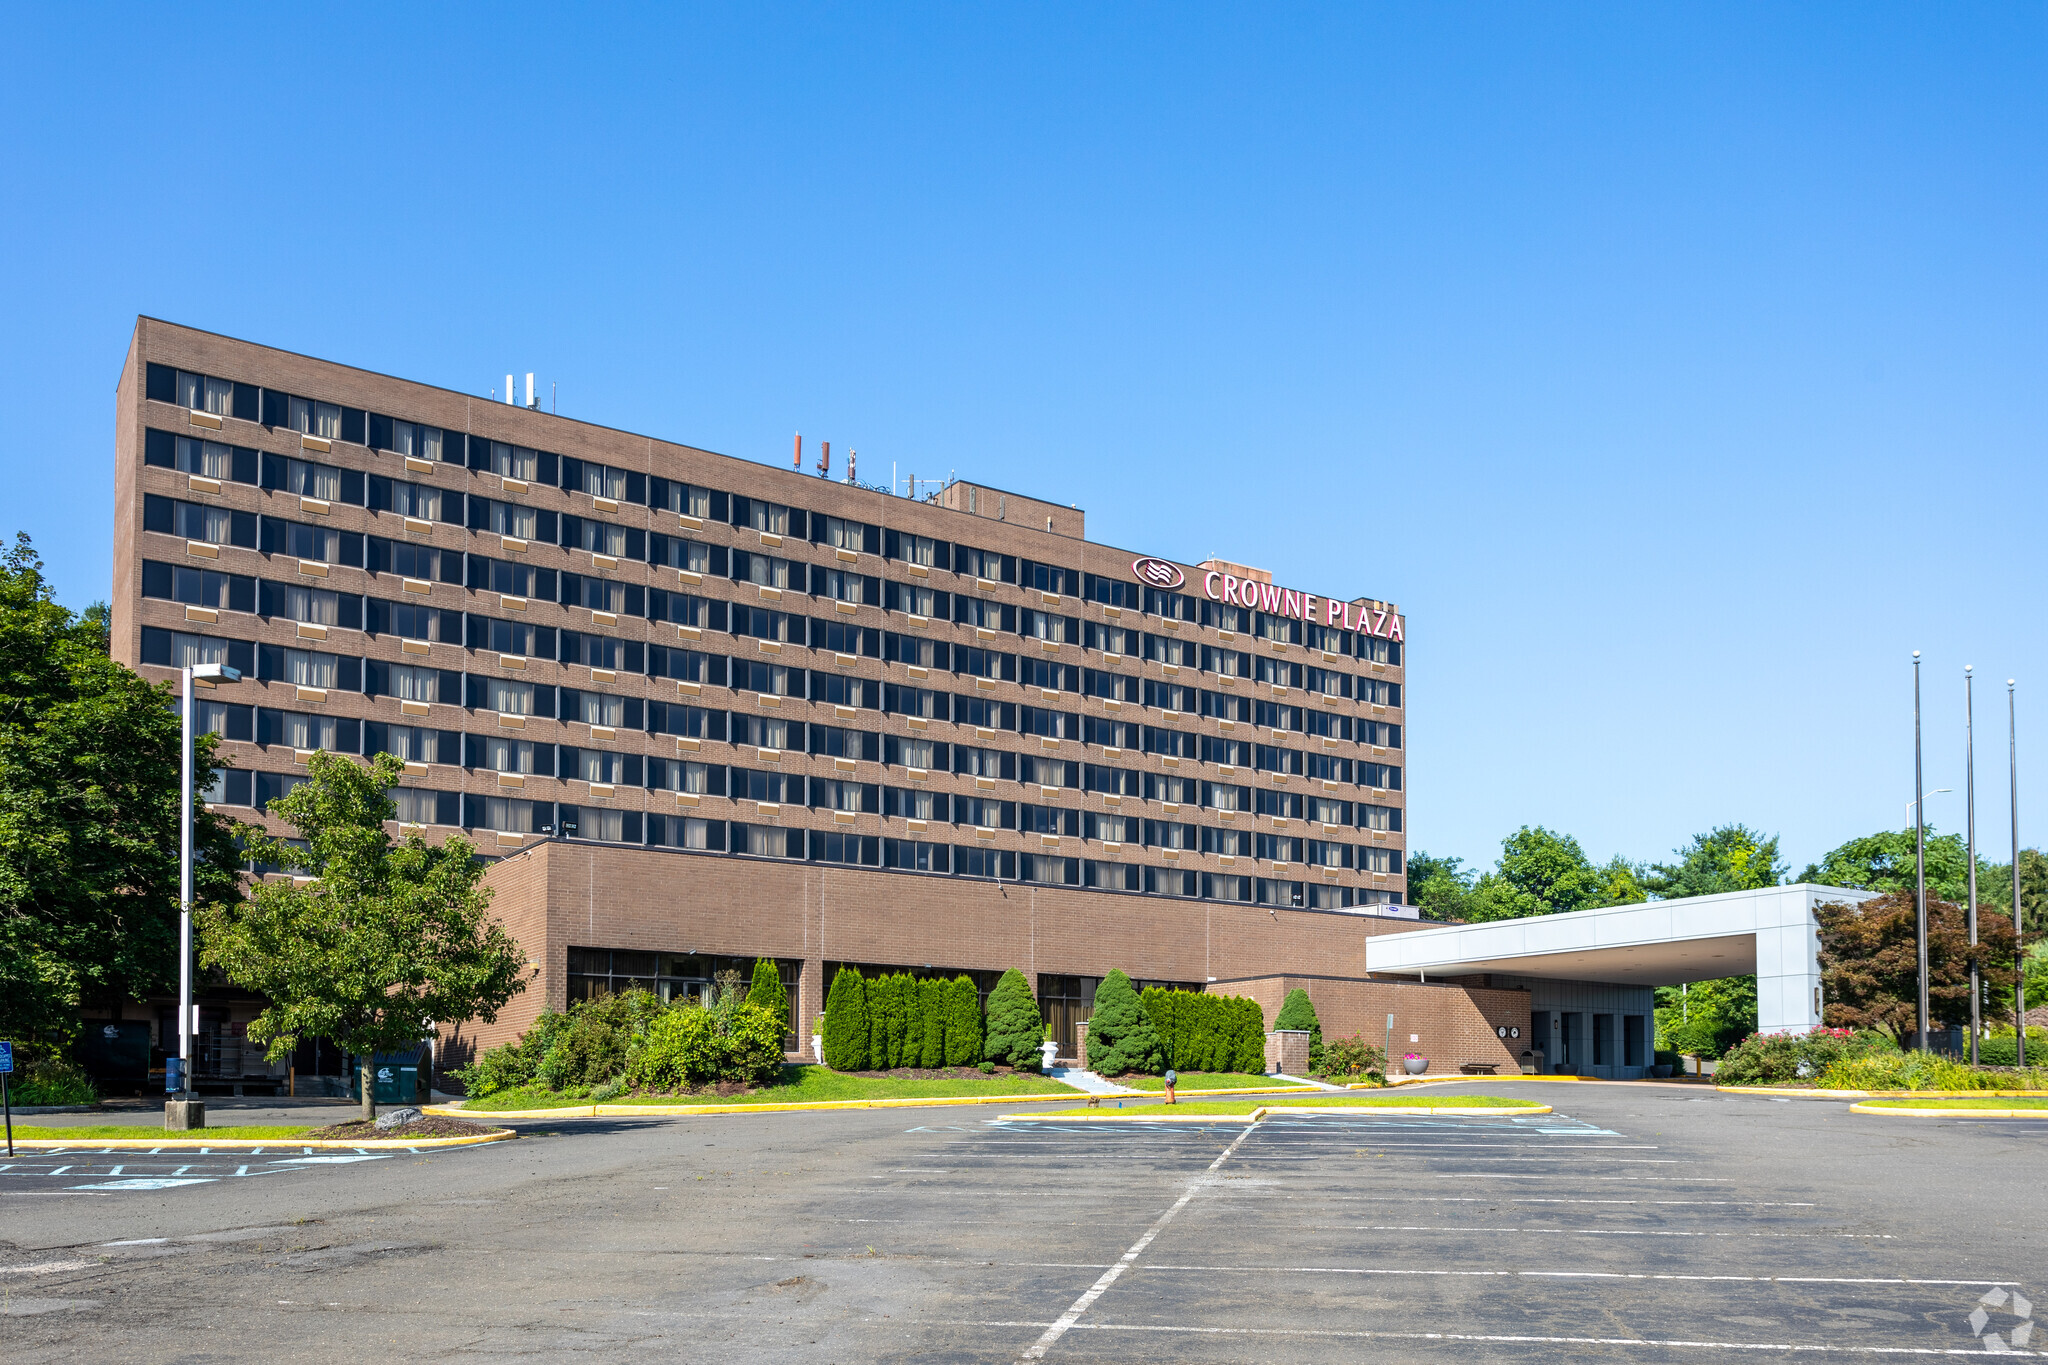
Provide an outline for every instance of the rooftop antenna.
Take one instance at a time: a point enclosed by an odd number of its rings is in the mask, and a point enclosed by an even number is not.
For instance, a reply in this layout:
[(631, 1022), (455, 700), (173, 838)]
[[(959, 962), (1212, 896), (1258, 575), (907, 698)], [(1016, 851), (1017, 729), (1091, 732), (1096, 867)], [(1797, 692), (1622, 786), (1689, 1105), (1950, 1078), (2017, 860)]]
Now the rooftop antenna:
[(820, 478), (829, 476), (830, 464), (830, 441), (821, 442), (821, 453), (819, 463), (817, 467)]
[(857, 451), (850, 450), (847, 466), (846, 481), (850, 485), (856, 482), (855, 467), (857, 459)]
[(526, 407), (530, 410), (537, 410), (537, 398), (534, 372), (526, 372)]
[(505, 377), (505, 396), (504, 401), (509, 405), (516, 405), (516, 395), (513, 374), (509, 373)]
[(800, 431), (795, 436), (793, 463), (793, 468), (800, 471), (802, 467), (802, 444)]

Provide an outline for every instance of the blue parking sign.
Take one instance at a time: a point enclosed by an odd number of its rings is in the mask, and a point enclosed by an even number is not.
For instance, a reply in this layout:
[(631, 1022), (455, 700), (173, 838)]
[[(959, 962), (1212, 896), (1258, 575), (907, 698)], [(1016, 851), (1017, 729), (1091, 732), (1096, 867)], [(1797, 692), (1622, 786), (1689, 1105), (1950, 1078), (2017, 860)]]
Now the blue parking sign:
[(14, 1069), (12, 1046), (11, 1041), (0, 1040), (0, 1073), (11, 1073)]

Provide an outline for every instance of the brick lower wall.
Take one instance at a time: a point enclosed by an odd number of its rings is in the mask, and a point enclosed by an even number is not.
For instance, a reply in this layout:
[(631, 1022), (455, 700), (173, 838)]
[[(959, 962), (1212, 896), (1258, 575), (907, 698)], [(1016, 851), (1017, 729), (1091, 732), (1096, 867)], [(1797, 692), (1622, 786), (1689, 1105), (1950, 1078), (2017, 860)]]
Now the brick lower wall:
[[(918, 877), (834, 866), (544, 841), (496, 864), (487, 877), (496, 914), (536, 966), (527, 988), (490, 1023), (468, 1022), (449, 1034), (443, 1064), (454, 1067), (526, 1030), (543, 1006), (566, 1007), (566, 950), (576, 947), (774, 957), (801, 961), (797, 1032), (804, 1040), (823, 1005), (826, 963), (850, 962), (1100, 976), (1119, 968), (1135, 979), (1213, 981), (1209, 990), (1257, 999), (1270, 1026), (1288, 989), (1308, 988), (1327, 1039), (1358, 1033), (1380, 1042), (1387, 1012), (1397, 1015), (1395, 1054), (1409, 1050), (1408, 1033), (1423, 1038), (1415, 1048), (1450, 1066), (1483, 1060), (1511, 1069), (1516, 1060), (1493, 1029), (1513, 1024), (1530, 1036), (1527, 992), (1364, 979), (1367, 939), (1422, 927), (1411, 921), (940, 877)], [(1314, 963), (1316, 975), (1289, 973)]]

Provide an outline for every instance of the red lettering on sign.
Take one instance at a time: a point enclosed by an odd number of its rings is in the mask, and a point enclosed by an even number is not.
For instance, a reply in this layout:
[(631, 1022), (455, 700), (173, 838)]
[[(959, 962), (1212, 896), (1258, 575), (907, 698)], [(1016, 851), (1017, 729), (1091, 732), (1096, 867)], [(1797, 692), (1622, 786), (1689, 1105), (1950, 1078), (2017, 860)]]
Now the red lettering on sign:
[(1246, 585), (1253, 587), (1257, 596), (1256, 605), (1262, 610), (1270, 614), (1277, 614), (1280, 607), (1281, 590), (1272, 583)]

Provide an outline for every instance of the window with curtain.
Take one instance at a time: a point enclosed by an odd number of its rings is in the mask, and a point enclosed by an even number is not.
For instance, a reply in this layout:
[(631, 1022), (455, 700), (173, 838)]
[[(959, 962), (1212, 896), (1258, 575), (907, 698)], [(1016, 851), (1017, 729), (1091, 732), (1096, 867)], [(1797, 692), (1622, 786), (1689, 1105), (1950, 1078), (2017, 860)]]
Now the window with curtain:
[(291, 523), (285, 529), (283, 552), (298, 558), (332, 564), (339, 558), (339, 532), (335, 529)]
[(624, 722), (625, 698), (614, 695), (580, 690), (575, 695), (573, 713), (565, 718), (596, 726), (618, 727)]
[(204, 506), (187, 502), (173, 502), (173, 534), (192, 540), (215, 544), (226, 543), (230, 537), (230, 514), (227, 509)]
[(533, 683), (492, 677), (487, 681), (486, 694), (487, 709), (501, 713), (524, 716), (533, 714), (535, 693)]
[(190, 409), (224, 416), (231, 415), (233, 386), (228, 380), (180, 371), (176, 378), (179, 405)]
[(439, 672), (431, 667), (414, 665), (393, 664), (389, 668), (388, 676), (393, 695), (402, 700), (431, 703), (439, 700), (438, 693)]
[(232, 447), (224, 443), (180, 437), (175, 440), (175, 467), (181, 472), (226, 481), (231, 477)]
[(284, 681), (300, 686), (327, 688), (335, 686), (337, 658), (331, 654), (293, 649), (283, 650)]
[(537, 451), (500, 442), (491, 442), (485, 467), (500, 476), (529, 481), (536, 477), (537, 467)]
[(439, 792), (402, 788), (393, 789), (391, 796), (396, 808), (395, 817), (398, 822), (410, 824), (432, 824), (437, 820)]
[(536, 534), (537, 518), (535, 508), (493, 500), (488, 506), (487, 529), (499, 535), (530, 540)]
[(444, 435), (441, 429), (412, 423), (393, 421), (392, 426), (392, 448), (395, 453), (438, 462), (444, 458), (443, 453), (445, 448)]
[(708, 765), (698, 762), (672, 761), (663, 766), (664, 789), (683, 793), (708, 794), (710, 790)]
[(225, 663), (227, 659), (227, 642), (203, 636), (173, 632), (172, 638), (171, 666), (179, 668), (191, 667), (202, 664)]
[(568, 775), (590, 783), (615, 784), (621, 781), (623, 758), (619, 754), (589, 749), (575, 750), (576, 757), (573, 769)]
[(421, 727), (394, 725), (387, 728), (385, 750), (407, 762), (432, 763), (444, 761), (439, 752), (439, 735), (437, 731)]
[(340, 498), (340, 470), (336, 467), (295, 459), (286, 459), (284, 475), (284, 491), (308, 497), (331, 500)]
[(284, 615), (293, 621), (332, 626), (338, 623), (339, 593), (332, 591), (288, 586), (283, 589)]
[(288, 400), (288, 424), (291, 429), (320, 438), (333, 440), (340, 438), (341, 409), (338, 405), (294, 397)]
[(530, 774), (534, 772), (535, 746), (534, 741), (488, 736), (481, 743), (482, 767), (505, 773)]
[(393, 482), (392, 487), (392, 510), (399, 514), (425, 520), (441, 520), (444, 495), (440, 489), (409, 482)]
[(534, 831), (533, 802), (499, 797), (486, 797), (483, 801), (485, 827), (495, 831), (517, 833), (530, 833)]

